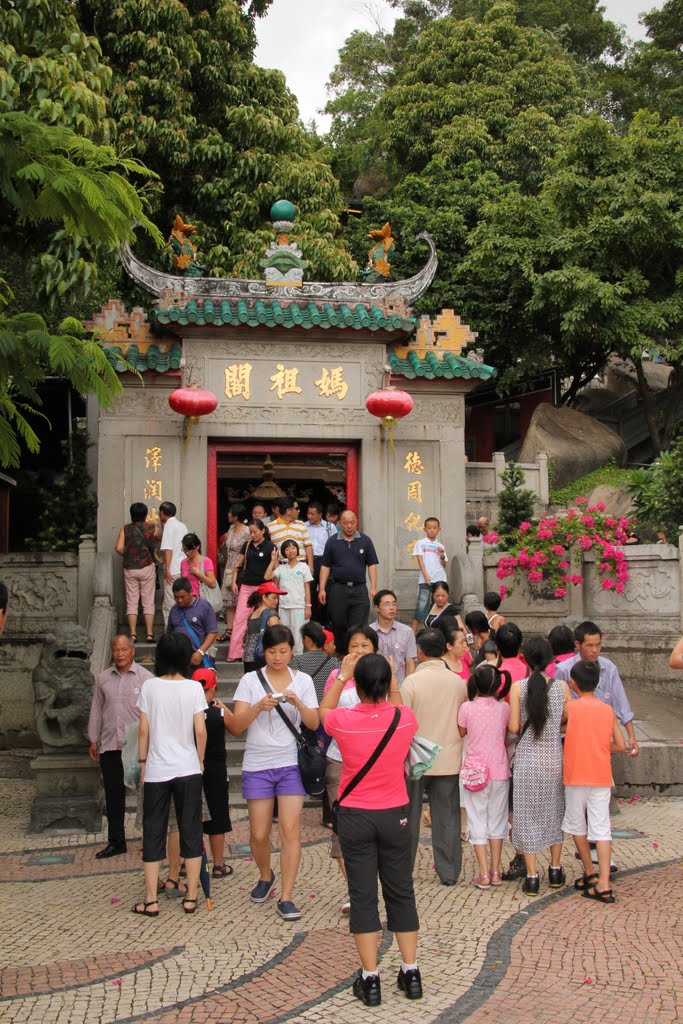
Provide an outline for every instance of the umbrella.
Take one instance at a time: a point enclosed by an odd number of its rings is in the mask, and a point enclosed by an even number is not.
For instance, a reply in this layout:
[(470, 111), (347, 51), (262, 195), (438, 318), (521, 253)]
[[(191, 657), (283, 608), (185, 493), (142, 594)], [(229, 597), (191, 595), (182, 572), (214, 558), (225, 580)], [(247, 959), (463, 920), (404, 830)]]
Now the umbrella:
[(208, 870), (208, 861), (205, 847), (203, 847), (202, 853), (202, 857), (199, 880), (205, 897), (206, 903), (207, 911), (211, 911), (210, 886), (210, 876)]
[(437, 756), (442, 748), (426, 738), (416, 735), (412, 740), (405, 763), (406, 772), (412, 778), (419, 779), (432, 767)]

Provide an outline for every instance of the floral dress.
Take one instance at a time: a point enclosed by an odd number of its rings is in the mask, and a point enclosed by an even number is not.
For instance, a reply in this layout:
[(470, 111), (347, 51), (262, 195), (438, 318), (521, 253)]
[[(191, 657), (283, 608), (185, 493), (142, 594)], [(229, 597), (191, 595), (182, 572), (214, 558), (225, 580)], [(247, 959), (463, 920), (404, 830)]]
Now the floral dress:
[(251, 538), (248, 527), (242, 523), (235, 523), (230, 526), (225, 537), (226, 560), (221, 587), (221, 593), (225, 607), (236, 607), (237, 597), (232, 592), (231, 587), (233, 571), (238, 557), (244, 544)]
[[(528, 727), (516, 746), (514, 769), (514, 802), (512, 839), (515, 848), (527, 853), (536, 853), (563, 841), (562, 823), (565, 807), (563, 776), (563, 754), (560, 730), (565, 698), (562, 682), (554, 681), (548, 685), (548, 718), (540, 736), (536, 737), (532, 727)], [(528, 680), (520, 681), (521, 727), (527, 722), (526, 697)]]

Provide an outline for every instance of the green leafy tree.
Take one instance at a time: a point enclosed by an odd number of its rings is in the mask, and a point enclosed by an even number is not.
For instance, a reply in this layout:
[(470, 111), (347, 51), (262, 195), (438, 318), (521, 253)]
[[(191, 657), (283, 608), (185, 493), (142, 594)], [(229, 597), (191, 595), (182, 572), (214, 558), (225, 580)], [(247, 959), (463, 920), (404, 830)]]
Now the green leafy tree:
[[(641, 110), (623, 137), (597, 114), (578, 121), (566, 135), (537, 196), (512, 196), (490, 206), (472, 237), (472, 251), (465, 269), (478, 279), (483, 293), (477, 309), (492, 335), (503, 335), (505, 343), (524, 345), (523, 330), (529, 341), (528, 355), (553, 352), (556, 366), (574, 378), (567, 399), (614, 354), (634, 361), (654, 451), (659, 451), (664, 440), (643, 367), (643, 358), (661, 355), (678, 368), (683, 358), (683, 129), (677, 119), (663, 124), (657, 115)], [(522, 320), (506, 330), (511, 298), (522, 313)]]
[(678, 544), (680, 528), (683, 523), (683, 437), (678, 437), (667, 451), (662, 452), (656, 461), (647, 469), (635, 470), (629, 489), (635, 500), (637, 519), (640, 527), (648, 527), (655, 533), (662, 531), (669, 543)]
[(525, 479), (523, 470), (515, 462), (510, 461), (505, 469), (500, 475), (503, 487), (498, 499), (498, 512), (495, 529), (502, 550), (506, 550), (513, 537), (517, 536), (520, 524), (530, 521), (534, 515), (535, 501), (534, 491), (524, 488)]
[(97, 0), (80, 0), (80, 18), (87, 31), (95, 31), (113, 71), (111, 111), (117, 122), (119, 143), (157, 172), (164, 184), (164, 193), (156, 199), (155, 220), (167, 230), (177, 212), (197, 226), (202, 259), (213, 275), (259, 276), (258, 262), (273, 236), (268, 214), (274, 200), (289, 198), (300, 210), (295, 235), (311, 265), (312, 277), (338, 279), (353, 275), (355, 267), (338, 236), (342, 198), (329, 165), (298, 121), (297, 103), (281, 72), (259, 68), (252, 62), (255, 44), (254, 17), (266, 9), (266, 2), (248, 7), (233, 0), (197, 0), (191, 4), (173, 0), (125, 0), (115, 5)]
[(48, 375), (65, 377), (81, 394), (95, 394), (104, 406), (121, 390), (118, 378), (75, 317), (64, 315), (84, 298), (96, 278), (98, 263), (117, 249), (121, 241), (132, 238), (136, 221), (159, 245), (163, 239), (146, 216), (143, 197), (128, 178), (143, 182), (151, 175), (136, 159), (119, 157), (107, 142), (113, 138), (113, 123), (107, 114), (105, 93), (111, 78), (95, 41), (84, 35), (74, 18), (72, 5), (62, 0), (19, 0), (0, 6), (0, 246), (2, 257), (0, 272), (0, 465), (15, 468), (19, 465), (22, 441), (35, 454), (40, 441), (29, 415), (40, 408), (40, 385)]

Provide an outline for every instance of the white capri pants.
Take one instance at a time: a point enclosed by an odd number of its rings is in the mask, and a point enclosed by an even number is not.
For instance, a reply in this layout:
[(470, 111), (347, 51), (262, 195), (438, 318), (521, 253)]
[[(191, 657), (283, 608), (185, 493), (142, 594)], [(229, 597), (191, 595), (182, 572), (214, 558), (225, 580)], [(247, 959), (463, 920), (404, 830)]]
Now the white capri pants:
[(474, 792), (463, 788), (464, 805), (467, 813), (467, 833), (471, 845), (486, 845), (490, 839), (507, 839), (509, 830), (508, 815), (508, 796), (510, 779), (490, 781), (484, 789)]
[(609, 812), (611, 793), (611, 787), (565, 785), (565, 812), (561, 829), (566, 833), (579, 836), (587, 836), (589, 842), (611, 841), (611, 826)]

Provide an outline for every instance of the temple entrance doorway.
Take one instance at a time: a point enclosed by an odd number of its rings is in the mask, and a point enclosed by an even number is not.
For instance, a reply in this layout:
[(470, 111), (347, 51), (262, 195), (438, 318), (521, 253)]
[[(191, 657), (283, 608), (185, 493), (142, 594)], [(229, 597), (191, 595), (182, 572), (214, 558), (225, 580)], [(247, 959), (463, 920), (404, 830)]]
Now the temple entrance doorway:
[(204, 549), (216, 565), (218, 539), (229, 527), (227, 516), (231, 503), (240, 502), (249, 510), (257, 502), (264, 503), (269, 511), (271, 499), (282, 494), (297, 497), (301, 510), (300, 517), (305, 520), (309, 502), (316, 500), (326, 509), (331, 503), (358, 511), (358, 445), (344, 443), (339, 444), (329, 443), (301, 444), (282, 442), (252, 442), (229, 443), (217, 441), (208, 443), (207, 541)]

